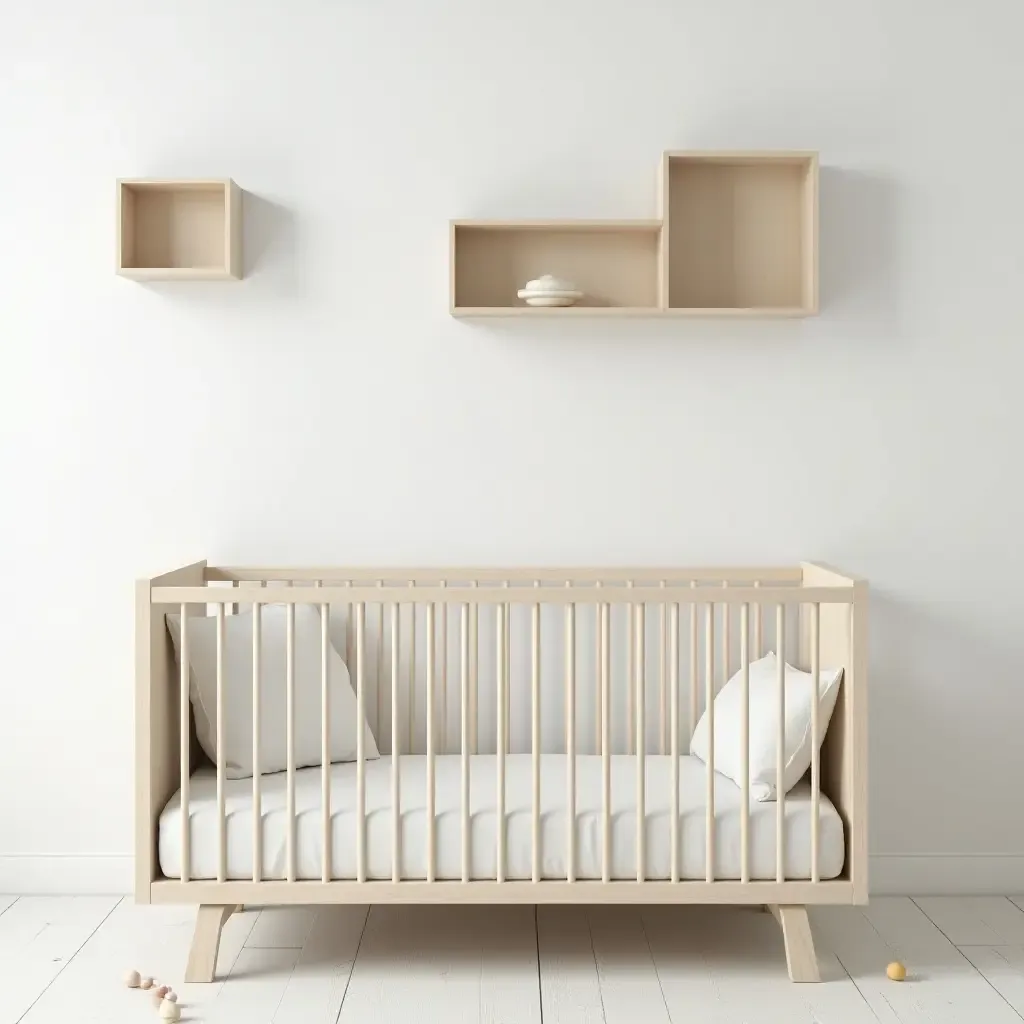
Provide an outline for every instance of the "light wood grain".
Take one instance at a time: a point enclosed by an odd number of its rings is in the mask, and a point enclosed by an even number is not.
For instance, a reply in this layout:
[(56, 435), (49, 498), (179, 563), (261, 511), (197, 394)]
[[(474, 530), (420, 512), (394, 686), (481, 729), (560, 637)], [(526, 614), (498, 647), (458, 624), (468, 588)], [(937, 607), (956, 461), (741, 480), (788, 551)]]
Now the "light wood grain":
[(787, 965), (790, 979), (795, 982), (819, 982), (820, 976), (807, 911), (804, 906), (782, 905), (772, 905), (768, 906), (783, 932)]
[(214, 980), (221, 934), (224, 925), (235, 909), (235, 905), (204, 905), (198, 906), (195, 929), (185, 972), (185, 981), (191, 983), (208, 983)]
[(241, 191), (231, 179), (203, 180), (120, 179), (117, 183), (117, 273), (136, 280), (228, 280), (241, 278)]
[(996, 896), (976, 896), (972, 897), (915, 897), (916, 904), (950, 941), (958, 947), (973, 945), (1024, 945), (1024, 911), (1007, 898)]

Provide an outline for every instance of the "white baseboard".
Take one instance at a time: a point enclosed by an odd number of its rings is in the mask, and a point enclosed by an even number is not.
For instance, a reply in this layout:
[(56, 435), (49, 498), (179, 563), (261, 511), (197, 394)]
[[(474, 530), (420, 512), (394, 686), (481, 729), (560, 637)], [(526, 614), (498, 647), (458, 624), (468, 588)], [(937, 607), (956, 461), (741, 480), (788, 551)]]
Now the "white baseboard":
[(1024, 892), (1024, 854), (876, 854), (870, 856), (869, 881), (871, 894), (878, 895), (1010, 895)]
[(133, 856), (125, 854), (0, 854), (0, 892), (15, 895), (121, 895), (130, 893), (133, 888)]
[[(1024, 893), (1024, 854), (913, 854), (877, 854), (870, 857), (870, 889), (876, 895), (997, 895)], [(20, 855), (0, 854), (0, 893), (19, 894), (117, 895), (131, 893), (133, 885), (133, 857), (127, 854), (32, 854)]]

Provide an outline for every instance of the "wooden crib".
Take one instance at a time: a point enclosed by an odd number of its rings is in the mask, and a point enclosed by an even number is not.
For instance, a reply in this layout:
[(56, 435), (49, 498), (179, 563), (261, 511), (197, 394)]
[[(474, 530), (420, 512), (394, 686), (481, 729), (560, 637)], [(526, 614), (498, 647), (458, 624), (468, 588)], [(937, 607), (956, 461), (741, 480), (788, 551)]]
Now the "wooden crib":
[[(137, 583), (136, 901), (197, 903), (199, 910), (186, 980), (212, 981), (222, 925), (238, 905), (337, 903), (714, 903), (766, 905), (780, 921), (792, 980), (819, 980), (806, 905), (864, 903), (867, 899), (867, 788), (866, 583), (822, 565), (733, 569), (583, 569), (213, 568), (201, 562)], [(320, 611), (323, 640), (323, 724), (328, 722), (327, 646), (333, 642), (349, 667), (358, 709), (380, 747), (380, 762), (367, 761), (362, 729), (354, 765), (314, 767), (244, 780), (252, 852), (231, 849), (244, 844), (229, 815), (224, 760), (210, 766), (196, 743), (185, 646), (178, 666), (164, 616), (211, 615), (217, 623), (217, 735), (232, 713), (222, 700), (224, 626), (230, 615), (250, 614), (257, 637), (262, 608), (284, 604), (291, 631), (297, 605)], [(816, 676), (822, 667), (843, 668), (843, 683), (819, 754), (819, 713), (812, 717), (812, 761), (801, 807), (808, 848), (794, 851), (780, 756), (777, 801), (752, 804), (748, 782), (736, 787), (714, 773), (714, 715), (709, 713), (712, 757), (699, 767), (702, 811), (680, 811), (680, 773), (697, 718), (734, 671), (742, 673), (746, 706), (742, 736), (744, 767), (749, 752), (749, 663), (767, 649)], [(268, 872), (263, 854), (270, 791), (281, 792), (282, 869)], [(215, 823), (208, 871), (199, 870), (195, 841), (203, 771), (212, 794), (206, 810)], [(823, 807), (833, 816), (840, 846), (832, 877), (821, 876)], [(335, 811), (348, 793), (354, 851), (340, 851)], [(308, 784), (316, 772), (316, 807), (296, 810), (296, 783)], [(287, 692), (289, 752), (294, 698), (294, 652), (289, 631)], [(161, 844), (161, 814), (176, 800), (182, 811)], [(254, 718), (258, 719), (259, 644), (253, 644)], [(426, 785), (412, 793), (405, 768), (422, 766)], [(785, 689), (780, 678), (777, 720), (781, 742)], [(260, 723), (252, 722), (254, 762), (259, 765)], [(425, 829), (421, 838), (404, 830), (413, 818)], [(558, 786), (551, 785), (551, 771), (565, 772)], [(775, 859), (766, 870), (764, 841)]]

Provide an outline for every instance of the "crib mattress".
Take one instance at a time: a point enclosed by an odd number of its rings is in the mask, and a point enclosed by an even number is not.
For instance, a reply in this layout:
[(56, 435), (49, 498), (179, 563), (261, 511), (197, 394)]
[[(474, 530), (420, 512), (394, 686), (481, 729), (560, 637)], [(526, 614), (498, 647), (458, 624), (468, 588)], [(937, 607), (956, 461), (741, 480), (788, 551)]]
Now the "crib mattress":
[[(532, 878), (532, 762), (529, 753), (506, 757), (506, 879)], [(484, 881), (496, 877), (496, 756), (476, 754), (470, 758), (471, 878)], [(598, 755), (579, 755), (576, 772), (576, 878), (602, 878), (602, 761)], [(565, 879), (567, 858), (567, 794), (565, 754), (541, 756), (541, 874), (544, 879)], [(694, 756), (680, 757), (680, 877), (691, 881), (706, 878), (705, 850), (706, 765)], [(461, 879), (461, 758), (457, 755), (436, 756), (436, 879)], [(645, 762), (646, 798), (645, 877), (650, 880), (670, 879), (671, 757), (648, 755)], [(403, 879), (426, 878), (426, 756), (402, 755), (400, 860)], [(366, 762), (366, 870), (368, 879), (392, 879), (391, 757)], [(611, 876), (616, 879), (636, 879), (636, 757), (616, 754), (611, 759), (612, 797)], [(190, 782), (190, 879), (216, 879), (218, 860), (218, 822), (215, 771), (204, 767)], [(356, 878), (356, 765), (348, 763), (331, 766), (331, 876), (336, 879)], [(302, 881), (322, 878), (321, 769), (317, 767), (296, 770), (296, 874)], [(226, 780), (227, 878), (251, 880), (253, 869), (253, 818), (252, 779)], [(715, 773), (715, 878), (738, 879), (741, 873), (741, 791), (732, 781)], [(262, 879), (286, 878), (286, 772), (262, 776)], [(809, 785), (802, 781), (785, 799), (785, 877), (793, 880), (810, 879), (811, 797)], [(776, 802), (750, 803), (750, 874), (755, 881), (776, 879)], [(820, 878), (836, 878), (844, 868), (844, 825), (833, 804), (822, 794), (820, 801)], [(181, 878), (181, 800), (177, 792), (162, 812), (159, 824), (159, 860), (164, 877)]]

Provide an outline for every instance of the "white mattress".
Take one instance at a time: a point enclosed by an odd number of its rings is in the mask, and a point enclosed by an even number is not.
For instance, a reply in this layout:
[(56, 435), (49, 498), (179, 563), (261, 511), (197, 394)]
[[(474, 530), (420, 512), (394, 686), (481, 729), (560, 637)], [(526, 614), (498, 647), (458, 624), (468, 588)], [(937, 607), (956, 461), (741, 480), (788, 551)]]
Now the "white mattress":
[[(506, 763), (506, 878), (532, 878), (531, 755), (508, 755)], [(576, 878), (599, 879), (602, 873), (602, 777), (600, 756), (577, 756)], [(471, 760), (471, 875), (475, 880), (496, 878), (496, 756), (474, 755)], [(461, 763), (458, 754), (436, 757), (436, 878), (461, 879)], [(401, 864), (404, 879), (426, 878), (426, 758), (420, 754), (401, 757)], [(566, 878), (566, 756), (551, 754), (541, 757), (541, 826), (542, 878)], [(705, 879), (705, 766), (697, 757), (680, 758), (680, 874), (683, 879)], [(392, 878), (391, 758), (366, 762), (367, 875), (371, 880)], [(670, 878), (670, 756), (646, 756), (646, 878), (653, 880)], [(635, 757), (615, 754), (612, 758), (612, 878), (636, 879)], [(207, 767), (194, 774), (190, 785), (191, 879), (216, 878), (218, 858), (218, 831), (215, 771)], [(356, 766), (348, 762), (331, 766), (332, 878), (349, 880), (356, 876)], [(298, 879), (321, 879), (321, 773), (318, 767), (296, 771), (296, 862)], [(741, 791), (732, 781), (715, 774), (715, 878), (740, 878)], [(252, 878), (252, 780), (226, 780), (228, 879)], [(283, 879), (286, 871), (286, 773), (262, 777), (263, 879)], [(786, 855), (785, 874), (788, 879), (810, 878), (811, 803), (809, 786), (804, 781), (787, 794), (785, 805)], [(750, 803), (750, 870), (753, 879), (776, 878), (776, 803)], [(820, 878), (836, 878), (844, 864), (844, 832), (840, 815), (823, 793), (820, 802)], [(159, 817), (159, 860), (165, 877), (180, 878), (181, 794), (175, 794)]]

